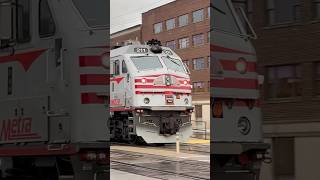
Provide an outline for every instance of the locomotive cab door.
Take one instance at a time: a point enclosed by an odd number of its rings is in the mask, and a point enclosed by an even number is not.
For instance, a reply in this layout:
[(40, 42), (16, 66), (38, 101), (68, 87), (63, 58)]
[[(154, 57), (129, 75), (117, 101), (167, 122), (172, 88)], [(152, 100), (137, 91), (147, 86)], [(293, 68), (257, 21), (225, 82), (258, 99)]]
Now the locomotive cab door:
[[(117, 56), (119, 57), (112, 58), (111, 61), (111, 74), (112, 74), (110, 87), (111, 89), (111, 97), (110, 101), (111, 107), (125, 107), (126, 103), (125, 98), (126, 100), (126, 90), (125, 92), (126, 85), (127, 79), (126, 81), (127, 76), (126, 69), (122, 69), (122, 63), (124, 60), (122, 56)], [(126, 71), (122, 71), (125, 70), (126, 70)]]

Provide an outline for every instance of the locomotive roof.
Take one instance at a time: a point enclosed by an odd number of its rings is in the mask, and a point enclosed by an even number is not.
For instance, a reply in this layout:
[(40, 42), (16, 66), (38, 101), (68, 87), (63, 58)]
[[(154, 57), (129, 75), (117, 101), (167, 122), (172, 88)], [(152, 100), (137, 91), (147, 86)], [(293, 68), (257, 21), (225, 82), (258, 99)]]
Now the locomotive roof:
[(150, 55), (168, 55), (179, 58), (179, 57), (174, 51), (167, 47), (161, 46), (162, 50), (163, 49), (162, 53), (155, 53), (150, 50), (152, 48), (148, 45), (128, 45), (115, 49), (111, 50), (111, 52), (110, 56), (113, 57), (120, 55), (129, 54), (134, 55), (132, 54), (143, 55), (147, 54)]

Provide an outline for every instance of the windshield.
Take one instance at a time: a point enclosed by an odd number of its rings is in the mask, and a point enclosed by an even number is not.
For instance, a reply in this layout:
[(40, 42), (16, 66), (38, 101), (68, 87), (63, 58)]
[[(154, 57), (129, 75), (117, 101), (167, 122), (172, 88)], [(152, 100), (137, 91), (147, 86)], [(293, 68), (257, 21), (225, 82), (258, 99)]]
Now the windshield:
[(104, 0), (73, 0), (74, 4), (80, 12), (83, 17), (89, 26), (92, 27), (106, 26), (110, 23), (108, 23), (109, 19), (107, 13), (108, 13), (109, 3), (108, 1)]
[(240, 32), (240, 30), (237, 24), (230, 7), (227, 1), (218, 0), (214, 0), (213, 5), (212, 3), (213, 12), (212, 20), (213, 28), (216, 29), (233, 33), (235, 33), (239, 34)]
[(186, 72), (183, 65), (181, 60), (172, 58), (169, 56), (165, 56), (167, 57), (162, 57), (164, 63), (168, 69), (170, 69), (181, 72), (186, 73)]
[(158, 57), (156, 56), (139, 56), (137, 57), (131, 57), (131, 59), (133, 63), (139, 71), (142, 70), (147, 70), (163, 68), (163, 67)]

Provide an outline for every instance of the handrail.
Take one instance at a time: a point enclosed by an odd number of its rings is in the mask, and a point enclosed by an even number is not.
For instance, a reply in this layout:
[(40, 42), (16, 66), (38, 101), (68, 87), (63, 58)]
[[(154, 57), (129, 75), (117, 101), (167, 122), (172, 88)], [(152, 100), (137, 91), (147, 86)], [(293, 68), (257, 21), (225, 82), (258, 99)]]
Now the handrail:
[(204, 123), (204, 129), (199, 128), (197, 127), (192, 129), (192, 131), (197, 131), (202, 133), (203, 135), (204, 133), (204, 139), (207, 140), (207, 122), (206, 121), (192, 120), (191, 121), (191, 122), (200, 123), (198, 122), (203, 123)]

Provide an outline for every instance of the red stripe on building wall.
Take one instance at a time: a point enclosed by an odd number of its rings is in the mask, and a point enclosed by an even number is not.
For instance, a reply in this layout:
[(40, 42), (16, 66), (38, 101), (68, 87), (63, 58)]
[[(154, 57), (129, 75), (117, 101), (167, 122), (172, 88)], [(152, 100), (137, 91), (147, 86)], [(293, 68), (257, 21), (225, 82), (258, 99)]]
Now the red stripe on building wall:
[(102, 66), (101, 56), (80, 56), (79, 59), (79, 66), (82, 67), (98, 67)]
[(145, 85), (135, 85), (135, 88), (144, 89), (178, 89), (191, 90), (191, 87), (179, 86), (161, 86)]
[(36, 61), (39, 56), (47, 50), (45, 49), (40, 49), (42, 50), (38, 50), (27, 52), (6, 56), (1, 56), (0, 59), (0, 64), (3, 63), (12, 62), (16, 62), (16, 61), (20, 63), (23, 67), (25, 71), (28, 71), (31, 66), (32, 65), (34, 61)]
[[(236, 69), (236, 65), (237, 61), (235, 60), (220, 60), (220, 62), (224, 70), (233, 71), (237, 71)], [(250, 72), (256, 72), (257, 70), (256, 66), (256, 62), (247, 62), (247, 71)]]
[(212, 88), (216, 87), (217, 88), (230, 88), (247, 89), (258, 89), (258, 80), (254, 79), (249, 79), (231, 78), (225, 78), (223, 79), (211, 79), (210, 84)]
[(253, 53), (247, 52), (239, 50), (228, 48), (227, 48), (220, 46), (214, 45), (210, 45), (210, 49), (212, 52), (216, 52), (231, 53), (241, 54), (248, 55), (256, 55)]
[(80, 84), (83, 85), (109, 85), (110, 81), (110, 76), (105, 74), (81, 74), (80, 77)]
[(107, 101), (103, 96), (98, 96), (97, 93), (81, 93), (81, 103), (84, 104), (106, 104), (106, 100)]

